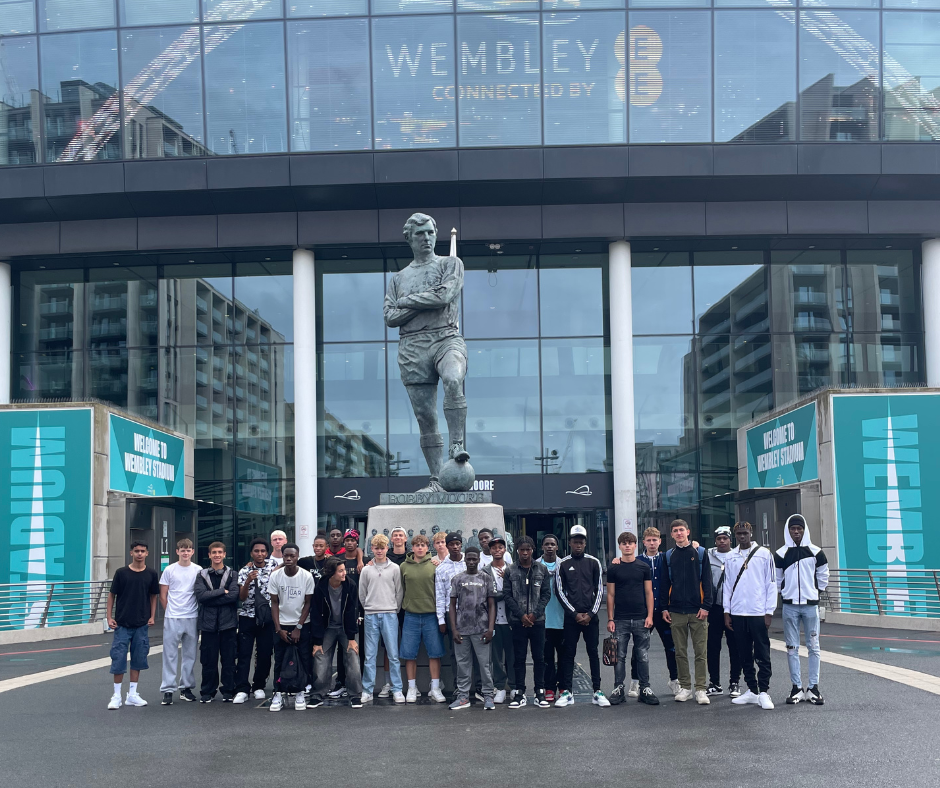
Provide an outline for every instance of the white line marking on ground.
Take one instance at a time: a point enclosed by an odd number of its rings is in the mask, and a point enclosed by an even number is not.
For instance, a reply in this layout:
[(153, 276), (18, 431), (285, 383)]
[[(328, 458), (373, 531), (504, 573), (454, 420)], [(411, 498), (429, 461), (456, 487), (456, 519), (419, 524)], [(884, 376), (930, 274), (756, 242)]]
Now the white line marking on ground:
[[(110, 666), (112, 660), (108, 657), (36, 673), (0, 681), (0, 693), (11, 691), (56, 679), (74, 675)], [(148, 656), (154, 656), (163, 652), (163, 645), (151, 647)]]
[[(921, 672), (828, 651), (821, 650), (821, 662), (844, 667), (876, 676), (940, 696), (940, 678)], [(785, 641), (771, 639), (771, 649), (785, 653), (787, 651)], [(809, 656), (805, 647), (800, 647), (800, 655), (805, 658)]]

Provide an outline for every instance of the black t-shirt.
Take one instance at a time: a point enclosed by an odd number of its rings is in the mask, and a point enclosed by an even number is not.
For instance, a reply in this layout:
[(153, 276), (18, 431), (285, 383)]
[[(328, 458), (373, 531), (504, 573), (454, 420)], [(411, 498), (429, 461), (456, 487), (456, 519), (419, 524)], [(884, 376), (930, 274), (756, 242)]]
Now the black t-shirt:
[(315, 585), (322, 579), (322, 573), (326, 563), (330, 556), (325, 555), (322, 561), (318, 562), (315, 556), (306, 556), (298, 560), (298, 566), (310, 572), (314, 579)]
[(390, 547), (386, 554), (388, 559), (400, 567), (404, 563), (408, 555), (407, 550), (401, 554), (395, 554), (392, 547)]
[(614, 618), (618, 620), (623, 619), (631, 619), (646, 618), (647, 610), (644, 581), (652, 580), (652, 574), (650, 566), (645, 562), (636, 560), (629, 562), (622, 561), (618, 564), (609, 564), (606, 581), (615, 585), (614, 612)]
[(157, 572), (149, 567), (140, 572), (135, 571), (124, 565), (115, 572), (109, 591), (117, 597), (113, 616), (119, 627), (136, 628), (147, 625), (151, 614), (151, 595), (159, 595), (159, 578)]

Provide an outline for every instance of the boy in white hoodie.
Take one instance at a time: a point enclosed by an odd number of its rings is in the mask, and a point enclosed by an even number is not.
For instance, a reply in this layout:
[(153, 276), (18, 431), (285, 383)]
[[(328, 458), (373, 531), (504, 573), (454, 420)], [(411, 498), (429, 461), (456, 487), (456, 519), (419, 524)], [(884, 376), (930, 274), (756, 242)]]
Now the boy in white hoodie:
[[(742, 670), (748, 691), (731, 701), (736, 705), (755, 704), (766, 710), (775, 708), (768, 691), (772, 672), (768, 631), (777, 602), (777, 591), (773, 554), (766, 548), (752, 542), (752, 526), (745, 522), (737, 522), (733, 528), (737, 546), (726, 563), (723, 590), (725, 626), (733, 630)], [(755, 660), (758, 668), (755, 676)]]

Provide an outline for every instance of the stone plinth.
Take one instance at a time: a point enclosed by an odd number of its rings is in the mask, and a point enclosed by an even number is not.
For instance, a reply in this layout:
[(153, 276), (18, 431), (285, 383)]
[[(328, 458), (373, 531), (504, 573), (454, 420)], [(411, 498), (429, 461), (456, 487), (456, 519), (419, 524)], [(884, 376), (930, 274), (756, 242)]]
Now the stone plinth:
[(379, 533), (390, 534), (392, 529), (401, 526), (410, 537), (423, 533), (431, 540), (436, 531), (461, 533), (465, 543), (485, 527), (503, 532), (505, 528), (502, 505), (488, 503), (471, 503), (467, 504), (443, 504), (379, 505), (369, 509), (366, 540)]

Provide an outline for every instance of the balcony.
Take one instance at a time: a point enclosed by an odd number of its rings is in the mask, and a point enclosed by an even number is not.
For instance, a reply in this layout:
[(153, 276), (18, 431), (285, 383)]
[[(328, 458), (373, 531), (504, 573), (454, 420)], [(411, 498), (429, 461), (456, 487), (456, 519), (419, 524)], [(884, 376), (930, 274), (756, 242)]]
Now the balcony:
[(830, 359), (829, 348), (824, 348), (807, 347), (803, 348), (797, 348), (796, 355), (797, 362), (812, 363), (829, 363)]
[(224, 416), (224, 408), (223, 404), (219, 403), (212, 403), (212, 411), (215, 416), (222, 417)]
[(880, 294), (880, 304), (888, 306), (900, 306), (900, 295), (884, 291), (883, 290)]
[(805, 290), (793, 292), (794, 303), (798, 305), (826, 305), (828, 301), (828, 294), (824, 292), (820, 292)]
[(207, 337), (209, 332), (208, 327), (204, 322), (197, 320), (196, 323), (196, 327), (197, 335), (203, 337)]
[(195, 300), (196, 304), (197, 312), (201, 314), (208, 314), (208, 305), (205, 299), (204, 299), (196, 295)]
[(224, 319), (222, 312), (218, 309), (214, 308), (212, 310), (212, 319), (214, 323), (222, 324)]
[(127, 293), (119, 295), (95, 295), (92, 304), (93, 311), (125, 311), (127, 307)]
[(157, 389), (159, 385), (159, 377), (155, 374), (151, 374), (146, 377), (141, 379), (139, 383), (139, 389), (147, 391), (152, 391)]
[(832, 326), (829, 319), (813, 316), (797, 316), (793, 322), (793, 330), (798, 331), (831, 332)]
[(196, 395), (196, 404), (197, 408), (201, 410), (205, 410), (208, 406), (208, 401), (206, 397), (201, 395)]
[(882, 314), (881, 329), (884, 331), (901, 331), (901, 321), (891, 315)]
[(147, 335), (155, 335), (158, 330), (158, 321), (142, 321), (139, 323), (140, 331), (141, 333)]
[(203, 386), (208, 385), (208, 376), (205, 372), (201, 371), (196, 371), (195, 378), (198, 385)]
[(126, 320), (121, 321), (95, 324), (91, 325), (91, 338), (103, 338), (122, 337), (126, 335)]
[(56, 326), (40, 329), (39, 334), (40, 340), (45, 341), (71, 339), (73, 335), (73, 328), (71, 324), (66, 326)]
[(139, 295), (139, 306), (146, 308), (153, 308), (157, 306), (158, 302), (158, 294), (154, 292)]
[(71, 301), (60, 300), (50, 301), (40, 304), (40, 315), (49, 315), (72, 314), (72, 306)]

